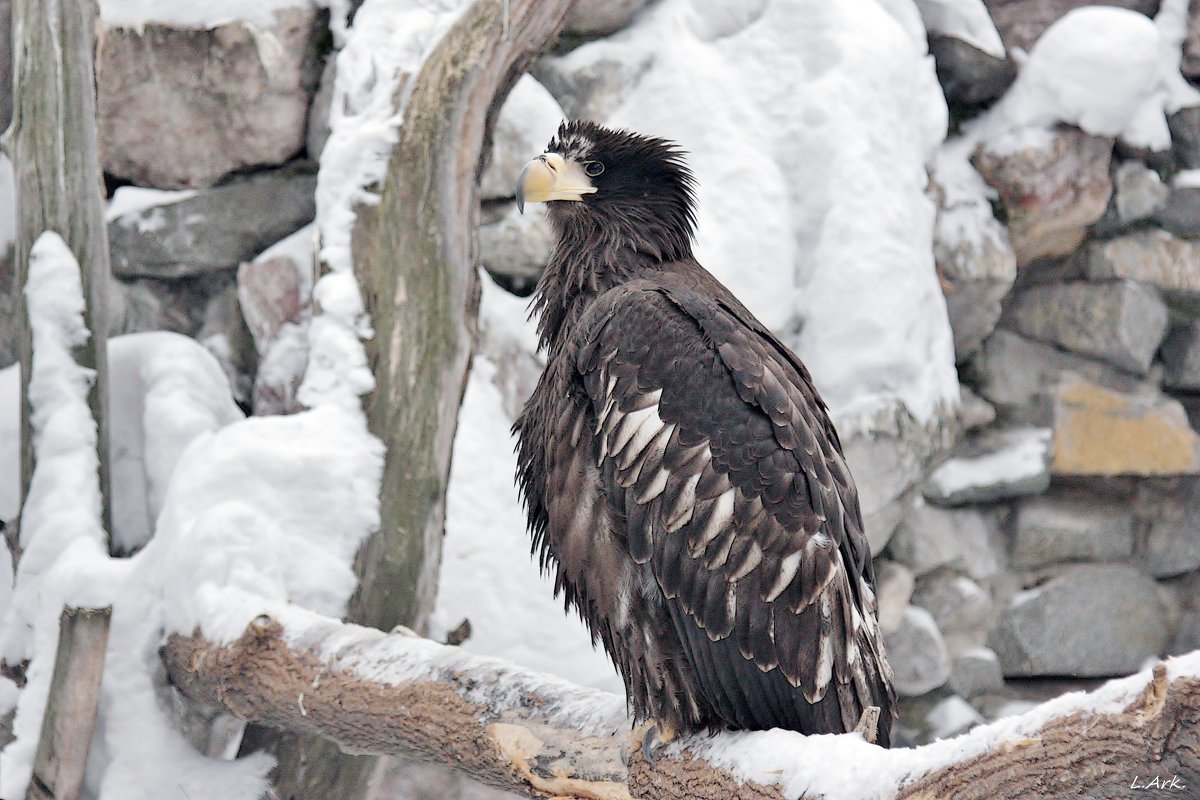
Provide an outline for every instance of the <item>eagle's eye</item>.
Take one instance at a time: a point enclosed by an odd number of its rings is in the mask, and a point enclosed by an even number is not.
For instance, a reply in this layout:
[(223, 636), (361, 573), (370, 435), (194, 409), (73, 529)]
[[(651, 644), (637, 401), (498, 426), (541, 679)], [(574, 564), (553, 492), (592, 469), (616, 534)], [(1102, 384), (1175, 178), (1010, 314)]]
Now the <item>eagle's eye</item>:
[(601, 162), (595, 161), (590, 161), (585, 163), (584, 167), (586, 174), (590, 177), (594, 177), (598, 176), (604, 172), (605, 168)]

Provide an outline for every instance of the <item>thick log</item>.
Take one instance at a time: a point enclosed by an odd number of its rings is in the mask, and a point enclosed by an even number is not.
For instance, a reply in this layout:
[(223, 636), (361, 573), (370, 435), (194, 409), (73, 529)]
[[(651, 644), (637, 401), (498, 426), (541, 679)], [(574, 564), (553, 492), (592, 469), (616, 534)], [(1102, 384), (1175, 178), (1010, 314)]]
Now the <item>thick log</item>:
[(53, 675), (31, 779), (26, 796), (27, 800), (76, 800), (82, 790), (88, 752), (97, 717), (112, 608), (99, 609), (65, 608), (60, 618), (60, 633)]
[[(636, 746), (628, 769), (622, 760), (631, 730), (620, 699), (532, 673), (496, 659), (482, 658), (408, 634), (387, 635), (330, 621), (279, 622), (264, 615), (228, 646), (207, 642), (200, 635), (171, 637), (163, 653), (169, 676), (186, 696), (223, 706), (241, 718), (326, 739), (351, 752), (395, 755), (447, 764), (477, 780), (530, 797), (678, 800), (781, 800), (785, 795), (778, 784), (745, 782), (702, 755), (709, 742), (704, 736), (667, 750), (651, 764)], [(979, 745), (957, 747), (945, 742), (909, 751), (886, 751), (859, 743), (851, 775), (896, 775), (894, 788), (874, 797), (979, 799), (998, 798), (1129, 797), (1131, 781), (1176, 778), (1178, 786), (1200, 787), (1200, 675), (1184, 674), (1169, 680), (1162, 665), (1141, 691), (1118, 711), (1053, 714), (1030, 733), (1014, 734), (1011, 721), (999, 722), (986, 752), (970, 757)], [(779, 772), (813, 757), (798, 736), (795, 751), (779, 755)], [(1182, 797), (1191, 795), (1148, 792), (1139, 797)]]
[[(47, 229), (61, 235), (80, 265), (86, 306), (84, 322), (92, 337), (75, 355), (77, 363), (96, 372), (88, 403), (97, 426), (104, 530), (111, 530), (108, 454), (109, 430), (106, 383), (107, 369), (106, 351), (109, 259), (97, 141), (94, 68), (96, 0), (15, 0), (13, 7), (14, 108), (8, 146), (12, 158), (16, 187), (17, 222), (15, 291), (23, 291), (28, 274), (29, 253), (34, 241)], [(29, 421), (28, 385), (30, 369), (22, 370), (21, 497), (26, 497), (35, 464)], [(23, 318), (19, 346), (21, 364), (30, 365), (32, 345), (24, 303), (18, 303)]]

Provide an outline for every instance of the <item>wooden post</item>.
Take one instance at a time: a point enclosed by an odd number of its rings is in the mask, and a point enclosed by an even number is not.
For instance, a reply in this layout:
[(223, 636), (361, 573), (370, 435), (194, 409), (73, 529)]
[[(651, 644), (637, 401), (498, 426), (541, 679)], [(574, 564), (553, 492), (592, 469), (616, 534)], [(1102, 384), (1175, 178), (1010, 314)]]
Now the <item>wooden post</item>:
[[(17, 199), (16, 291), (23, 291), (27, 277), (30, 247), (42, 232), (52, 229), (64, 239), (80, 265), (86, 307), (84, 321), (92, 336), (76, 355), (77, 363), (96, 372), (88, 403), (98, 427), (98, 449), (105, 530), (111, 531), (109, 475), (109, 424), (107, 410), (107, 304), (109, 261), (97, 140), (94, 68), (96, 0), (15, 0), (13, 7), (14, 109), (7, 147), (13, 162)], [(21, 302), (22, 333), (19, 345), (22, 371), (21, 497), (26, 497), (35, 464), (29, 425), (28, 387), (32, 344), (25, 305)]]
[(60, 618), (60, 634), (54, 670), (31, 780), (26, 795), (27, 800), (76, 800), (82, 789), (87, 755), (96, 721), (112, 608), (84, 609), (65, 608)]

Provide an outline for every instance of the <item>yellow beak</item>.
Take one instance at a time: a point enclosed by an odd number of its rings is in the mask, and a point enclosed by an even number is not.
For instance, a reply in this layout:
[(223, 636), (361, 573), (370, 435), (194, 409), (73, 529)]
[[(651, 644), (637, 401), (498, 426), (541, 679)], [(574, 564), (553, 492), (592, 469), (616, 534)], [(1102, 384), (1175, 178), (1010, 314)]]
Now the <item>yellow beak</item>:
[(573, 161), (568, 161), (556, 153), (545, 153), (526, 164), (519, 176), (515, 192), (518, 208), (523, 213), (525, 202), (546, 202), (555, 200), (582, 201), (583, 195), (597, 192), (581, 165)]

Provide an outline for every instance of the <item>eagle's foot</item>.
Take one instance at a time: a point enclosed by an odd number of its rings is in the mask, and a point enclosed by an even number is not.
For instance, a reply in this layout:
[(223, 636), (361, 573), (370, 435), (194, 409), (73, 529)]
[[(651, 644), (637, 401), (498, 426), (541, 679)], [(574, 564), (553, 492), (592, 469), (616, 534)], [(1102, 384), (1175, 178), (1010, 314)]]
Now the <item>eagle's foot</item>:
[(656, 762), (660, 756), (663, 748), (678, 737), (678, 731), (664, 721), (652, 719), (634, 727), (629, 736), (628, 752), (633, 753), (640, 749), (645, 760), (650, 763)]

